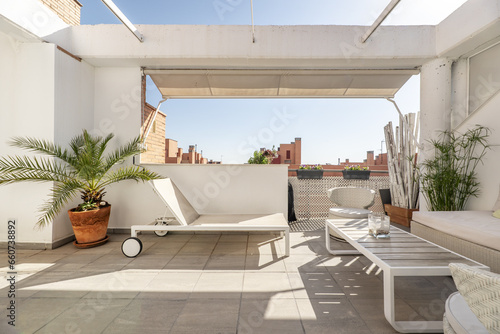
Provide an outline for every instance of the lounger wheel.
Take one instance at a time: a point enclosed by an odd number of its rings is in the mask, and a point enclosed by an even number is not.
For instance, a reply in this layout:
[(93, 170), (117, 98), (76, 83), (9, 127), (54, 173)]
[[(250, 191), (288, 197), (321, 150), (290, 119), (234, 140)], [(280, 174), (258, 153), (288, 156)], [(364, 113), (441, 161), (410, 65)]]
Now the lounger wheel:
[[(159, 237), (163, 237), (167, 235), (168, 233), (168, 231), (160, 230), (156, 231), (153, 232)], [(160, 221), (155, 223), (155, 226), (159, 225), (161, 226), (165, 226), (169, 225), (167, 223), (163, 221)]]
[(129, 237), (123, 241), (121, 248), (122, 249), (122, 253), (127, 257), (131, 258), (135, 257), (140, 254), (141, 251), (143, 246), (141, 240), (135, 237)]

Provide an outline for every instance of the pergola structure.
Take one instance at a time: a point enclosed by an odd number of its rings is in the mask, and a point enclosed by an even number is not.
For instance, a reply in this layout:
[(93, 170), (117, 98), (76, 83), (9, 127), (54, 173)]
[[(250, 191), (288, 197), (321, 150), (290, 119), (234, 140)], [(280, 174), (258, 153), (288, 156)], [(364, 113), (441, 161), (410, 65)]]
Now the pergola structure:
[[(3, 79), (0, 85), (0, 109), (3, 113), (0, 128), (0, 152), (14, 153), (6, 143), (9, 137), (26, 135), (62, 142), (66, 141), (85, 127), (101, 134), (113, 132), (121, 143), (141, 132), (142, 84), (145, 75), (150, 75), (165, 98), (334, 97), (392, 98), (410, 77), (419, 73), (421, 82), (421, 142), (433, 138), (439, 130), (464, 129), (478, 122), (497, 127), (497, 80), (470, 69), (469, 62), (476, 54), (494, 49), (500, 38), (500, 0), (470, 0), (437, 26), (378, 26), (383, 17), (372, 26), (241, 26), (139, 25), (135, 27), (143, 38), (142, 43), (122, 25), (69, 26), (37, 0), (20, 0), (8, 4), (0, 3), (0, 74)], [(49, 187), (0, 188), (0, 200), (10, 208), (10, 212), (0, 212), (0, 219), (5, 220), (14, 215), (27, 222), (21, 229), (20, 238), (27, 243), (57, 244), (72, 234), (62, 215), (56, 218), (51, 228), (34, 235), (30, 222), (35, 220), (36, 210)], [(109, 200), (121, 206), (109, 224), (115, 228), (126, 228), (142, 218), (134, 209), (144, 196), (141, 192), (120, 191), (109, 195)], [(470, 205), (479, 209), (490, 205), (498, 190), (497, 184), (486, 182), (480, 198)], [(478, 172), (481, 180), (498, 174), (490, 166), (483, 166)], [(469, 110), (470, 100), (481, 101), (477, 110)], [(493, 165), (500, 163), (499, 157), (488, 156)], [(500, 131), (495, 131), (492, 140), (499, 141)], [(5, 231), (0, 231), (0, 238), (6, 239)]]

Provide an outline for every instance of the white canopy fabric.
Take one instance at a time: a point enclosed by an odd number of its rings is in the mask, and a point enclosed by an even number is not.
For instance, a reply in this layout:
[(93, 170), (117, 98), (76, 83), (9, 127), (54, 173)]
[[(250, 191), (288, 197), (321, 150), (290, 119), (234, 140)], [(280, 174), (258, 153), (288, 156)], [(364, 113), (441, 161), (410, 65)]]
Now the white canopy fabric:
[(280, 70), (222, 69), (192, 70), (167, 69), (163, 70), (145, 70), (145, 74), (150, 75), (164, 98), (297, 98), (319, 98), (340, 97), (361, 98), (359, 97), (382, 98), (393, 97), (412, 75), (418, 74), (419, 70)]

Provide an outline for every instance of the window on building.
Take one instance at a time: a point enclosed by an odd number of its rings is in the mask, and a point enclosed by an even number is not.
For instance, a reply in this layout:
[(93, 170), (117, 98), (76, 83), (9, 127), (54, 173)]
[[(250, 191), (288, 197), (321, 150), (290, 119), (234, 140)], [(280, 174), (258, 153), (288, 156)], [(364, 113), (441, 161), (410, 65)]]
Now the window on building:
[(286, 153), (286, 159), (291, 159), (291, 154), (290, 150), (287, 150)]
[(468, 113), (471, 114), (497, 93), (500, 87), (500, 69), (498, 66), (498, 59), (500, 59), (500, 43), (469, 58), (469, 108)]

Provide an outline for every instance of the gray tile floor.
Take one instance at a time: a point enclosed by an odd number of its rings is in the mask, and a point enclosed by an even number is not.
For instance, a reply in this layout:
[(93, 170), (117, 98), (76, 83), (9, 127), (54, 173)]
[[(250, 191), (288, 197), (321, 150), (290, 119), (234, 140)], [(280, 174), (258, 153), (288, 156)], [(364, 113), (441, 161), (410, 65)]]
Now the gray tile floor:
[[(7, 267), (1, 268), (4, 278), (0, 282), (0, 333), (201, 333), (395, 333), (383, 316), (382, 276), (380, 270), (363, 256), (330, 257), (325, 248), (323, 229), (291, 232), (291, 256), (283, 257), (284, 241), (277, 236), (268, 234), (170, 234), (163, 238), (152, 235), (140, 235), (144, 245), (142, 253), (134, 260), (121, 255), (120, 244), (128, 235), (111, 235), (108, 243), (100, 247), (81, 250), (69, 244), (54, 250), (39, 251), (17, 250), (16, 327), (7, 325), (8, 305)], [(420, 277), (397, 280), (397, 320), (422, 319), (437, 320), (442, 317), (445, 299), (454, 288), (451, 279), (443, 277), (425, 278)], [(335, 243), (336, 247), (343, 248), (345, 244)]]

